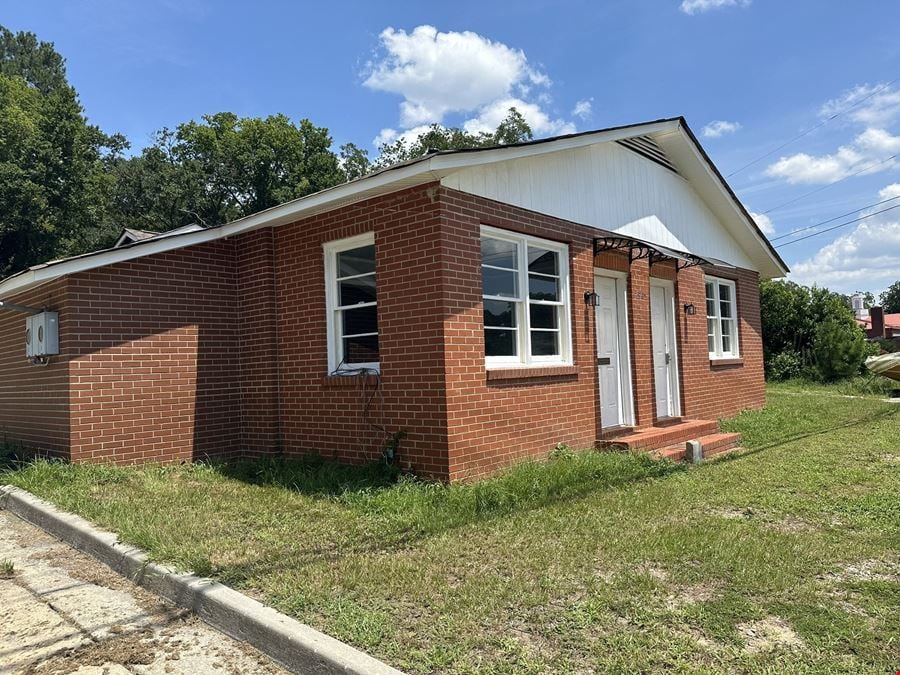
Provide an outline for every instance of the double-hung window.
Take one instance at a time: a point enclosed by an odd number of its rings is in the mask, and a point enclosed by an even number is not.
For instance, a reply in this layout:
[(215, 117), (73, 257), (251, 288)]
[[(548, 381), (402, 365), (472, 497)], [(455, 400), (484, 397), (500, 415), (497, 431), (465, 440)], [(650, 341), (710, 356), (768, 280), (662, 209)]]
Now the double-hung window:
[(368, 233), (360, 236), (324, 244), (326, 280), (326, 303), (328, 312), (329, 370), (370, 368), (376, 370), (379, 366), (379, 348), (374, 233)]
[(571, 362), (571, 349), (568, 277), (568, 249), (566, 245), (482, 225), (481, 236), (484, 333), (486, 364), (500, 366), (544, 365), (550, 363), (566, 364)]
[(707, 276), (705, 280), (706, 293), (708, 347), (710, 359), (735, 358), (739, 356), (736, 294), (736, 287), (733, 281)]

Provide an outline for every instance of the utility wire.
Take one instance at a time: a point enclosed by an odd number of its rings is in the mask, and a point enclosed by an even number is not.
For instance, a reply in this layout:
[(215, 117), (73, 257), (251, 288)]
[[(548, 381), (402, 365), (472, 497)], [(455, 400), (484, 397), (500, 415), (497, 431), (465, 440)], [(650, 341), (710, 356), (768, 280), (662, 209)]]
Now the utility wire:
[(762, 212), (762, 216), (768, 214), (783, 207), (794, 203), (833, 186), (847, 179), (861, 174), (875, 167), (897, 158), (900, 152), (884, 159), (867, 165), (855, 172), (839, 179), (833, 182), (810, 191), (790, 200)]
[(818, 223), (816, 224), (796, 229), (784, 234), (769, 238), (770, 241), (773, 241), (785, 238), (797, 233), (812, 229), (828, 223), (853, 214), (868, 208), (872, 208), (888, 202), (900, 199), (900, 195), (872, 204), (868, 205), (852, 210), (851, 211)]
[(730, 178), (735, 175), (764, 159), (774, 154), (789, 145), (815, 131), (834, 119), (843, 115), (857, 107), (876, 94), (882, 91), (890, 86), (900, 78), (896, 78), (889, 82), (878, 87), (867, 95), (849, 107), (832, 115), (819, 123), (795, 136), (772, 150), (760, 156), (727, 175), (726, 178)]
[(898, 204), (882, 210), (836, 225), (814, 233), (786, 242), (776, 245), (775, 248), (779, 248), (802, 241), (806, 239), (820, 235), (855, 223), (885, 212), (900, 208), (900, 204)]

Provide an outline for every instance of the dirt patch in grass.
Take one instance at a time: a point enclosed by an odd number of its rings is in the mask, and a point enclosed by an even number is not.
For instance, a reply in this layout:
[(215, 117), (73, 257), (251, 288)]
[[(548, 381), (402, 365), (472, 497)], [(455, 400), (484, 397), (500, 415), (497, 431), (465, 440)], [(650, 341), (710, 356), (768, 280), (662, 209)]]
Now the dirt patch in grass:
[(724, 508), (710, 510), (712, 515), (731, 520), (746, 520), (752, 518), (755, 513), (749, 509), (739, 509), (728, 507)]
[(657, 565), (650, 563), (645, 563), (638, 566), (637, 571), (646, 574), (656, 581), (666, 583), (669, 580), (670, 576), (669, 572), (665, 569)]
[(884, 581), (896, 583), (900, 583), (900, 564), (894, 562), (872, 559), (868, 559), (849, 564), (845, 566), (842, 572), (838, 575), (841, 580), (852, 581)]
[(750, 508), (740, 509), (727, 507), (709, 511), (714, 515), (729, 520), (754, 521), (762, 527), (783, 533), (794, 534), (815, 532), (819, 530), (818, 526), (799, 517), (791, 515), (781, 516)]
[(745, 644), (744, 650), (749, 653), (755, 653), (772, 651), (778, 649), (793, 649), (802, 647), (804, 643), (789, 625), (782, 618), (770, 616), (761, 620), (740, 624), (736, 627)]
[(665, 605), (670, 611), (679, 609), (683, 607), (713, 600), (717, 595), (719, 588), (718, 584), (709, 583), (707, 584), (700, 584), (682, 587), (675, 592), (671, 594), (666, 598)]

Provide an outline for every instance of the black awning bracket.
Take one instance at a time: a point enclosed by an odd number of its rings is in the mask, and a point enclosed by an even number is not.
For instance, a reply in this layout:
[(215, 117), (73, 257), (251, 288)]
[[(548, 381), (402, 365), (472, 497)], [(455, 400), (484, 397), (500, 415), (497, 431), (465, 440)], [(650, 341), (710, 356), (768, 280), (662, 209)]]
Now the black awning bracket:
[(693, 266), (706, 265), (733, 269), (733, 266), (725, 262), (714, 258), (704, 257), (691, 253), (677, 250), (657, 244), (651, 244), (642, 240), (621, 236), (607, 235), (609, 236), (598, 237), (593, 240), (595, 255), (608, 251), (628, 251), (629, 263), (642, 259), (648, 259), (648, 263), (651, 268), (653, 264), (671, 260), (675, 262), (676, 272)]
[(611, 236), (601, 237), (593, 239), (594, 249), (594, 255), (609, 251), (628, 251), (629, 263), (645, 258), (649, 258), (652, 254), (652, 247), (641, 241), (625, 237)]

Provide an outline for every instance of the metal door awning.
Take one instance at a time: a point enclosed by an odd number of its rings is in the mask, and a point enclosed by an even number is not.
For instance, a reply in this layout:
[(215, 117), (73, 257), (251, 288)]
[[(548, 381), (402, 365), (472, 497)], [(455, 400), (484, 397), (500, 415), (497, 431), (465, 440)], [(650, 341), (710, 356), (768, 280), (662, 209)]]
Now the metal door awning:
[(650, 266), (657, 262), (674, 261), (677, 270), (703, 264), (718, 267), (734, 269), (733, 265), (717, 259), (706, 256), (701, 256), (685, 251), (681, 251), (632, 237), (627, 237), (613, 233), (609, 233), (593, 239), (595, 255), (603, 252), (614, 251), (628, 252), (629, 258), (629, 263), (646, 258)]

